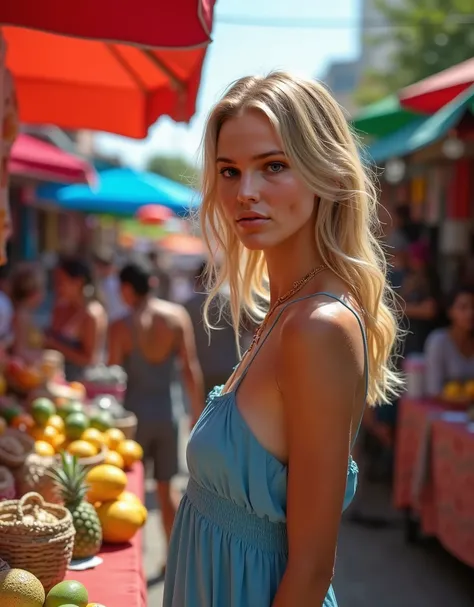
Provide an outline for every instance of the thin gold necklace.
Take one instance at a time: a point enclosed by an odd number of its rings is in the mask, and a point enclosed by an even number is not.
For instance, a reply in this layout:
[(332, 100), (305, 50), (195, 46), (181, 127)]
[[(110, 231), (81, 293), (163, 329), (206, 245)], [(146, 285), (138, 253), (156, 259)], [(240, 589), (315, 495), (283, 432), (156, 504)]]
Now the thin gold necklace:
[(287, 301), (297, 293), (317, 275), (327, 268), (327, 266), (323, 264), (309, 271), (303, 278), (302, 278), (294, 282), (290, 290), (276, 300), (266, 315), (261, 324), (257, 329), (254, 335), (251, 343), (247, 351), (247, 354), (258, 344), (264, 332), (270, 318), (278, 307)]

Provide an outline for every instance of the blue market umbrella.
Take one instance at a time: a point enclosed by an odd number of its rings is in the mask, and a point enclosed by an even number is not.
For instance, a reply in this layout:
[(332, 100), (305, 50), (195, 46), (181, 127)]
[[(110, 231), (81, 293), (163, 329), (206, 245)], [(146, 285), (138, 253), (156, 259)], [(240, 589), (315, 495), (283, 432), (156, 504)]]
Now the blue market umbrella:
[(65, 186), (49, 185), (41, 186), (37, 191), (37, 199), (52, 202), (64, 209), (94, 214), (106, 214), (118, 216), (134, 216), (141, 206), (154, 204), (166, 207), (179, 216), (185, 216), (200, 205), (200, 196), (193, 189), (154, 173), (138, 171), (128, 168), (119, 168), (104, 171), (100, 173), (96, 184), (92, 187), (85, 185), (77, 185)]

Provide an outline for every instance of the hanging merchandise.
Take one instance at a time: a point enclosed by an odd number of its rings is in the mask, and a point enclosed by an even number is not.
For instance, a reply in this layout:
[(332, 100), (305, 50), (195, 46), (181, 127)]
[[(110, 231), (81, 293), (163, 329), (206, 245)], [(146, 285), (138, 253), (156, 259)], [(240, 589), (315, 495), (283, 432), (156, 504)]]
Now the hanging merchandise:
[(6, 248), (7, 241), (11, 235), (11, 222), (9, 198), (9, 181), (8, 164), (11, 150), (19, 131), (19, 126), (17, 106), (14, 83), (10, 71), (4, 67), (4, 58), (6, 51), (6, 45), (3, 38), (0, 36), (0, 79), (3, 85), (0, 89), (0, 123), (2, 127), (0, 147), (0, 265), (4, 265), (7, 261)]

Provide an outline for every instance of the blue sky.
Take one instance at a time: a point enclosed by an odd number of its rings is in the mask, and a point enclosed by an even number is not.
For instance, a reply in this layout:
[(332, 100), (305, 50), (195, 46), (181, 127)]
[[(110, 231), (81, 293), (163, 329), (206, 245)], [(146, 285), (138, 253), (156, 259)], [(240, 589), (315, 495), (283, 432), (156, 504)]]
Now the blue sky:
[[(164, 116), (150, 129), (148, 139), (139, 141), (103, 134), (97, 135), (97, 146), (102, 152), (118, 153), (130, 164), (141, 167), (148, 157), (156, 154), (179, 155), (195, 160), (206, 116), (212, 104), (216, 102), (230, 83), (240, 77), (252, 74), (264, 74), (274, 69), (285, 69), (309, 77), (321, 77), (330, 61), (355, 58), (359, 49), (359, 32), (357, 26), (360, 0), (217, 0), (212, 43), (207, 54), (198, 101), (197, 112), (189, 125), (178, 125)], [(230, 25), (219, 21), (219, 16), (244, 16), (248, 19), (278, 19), (325, 20), (326, 22), (306, 28), (296, 27), (271, 27)], [(337, 25), (328, 28), (328, 21)]]

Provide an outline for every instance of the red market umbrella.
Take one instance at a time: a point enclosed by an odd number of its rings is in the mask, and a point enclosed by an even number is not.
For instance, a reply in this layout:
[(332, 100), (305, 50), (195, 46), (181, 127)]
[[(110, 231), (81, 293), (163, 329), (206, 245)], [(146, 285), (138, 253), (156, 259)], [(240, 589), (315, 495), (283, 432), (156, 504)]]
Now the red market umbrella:
[(5, 27), (3, 32), (8, 48), (6, 62), (15, 79), (21, 122), (33, 124), (53, 124), (66, 129), (86, 129), (110, 132), (134, 138), (145, 138), (149, 128), (161, 115), (167, 115), (177, 122), (188, 122), (194, 114), (206, 47), (175, 50), (150, 50), (131, 46), (67, 37), (19, 28)]
[(0, 23), (82, 38), (108, 40), (108, 41), (132, 43), (148, 47), (177, 48), (204, 46), (210, 42), (210, 37), (215, 0), (80, 0), (76, 2), (58, 2), (54, 0), (7, 0), (0, 3)]
[(442, 71), (405, 88), (399, 92), (399, 97), (401, 105), (405, 108), (418, 112), (430, 114), (435, 113), (471, 86), (474, 82), (474, 58), (472, 58), (452, 67)]
[(92, 166), (84, 160), (76, 156), (26, 134), (20, 134), (13, 145), (8, 165), (10, 174), (25, 175), (40, 179), (62, 183), (82, 183), (93, 182), (95, 178), (95, 172)]
[(161, 225), (165, 223), (175, 216), (173, 212), (169, 208), (159, 205), (146, 205), (139, 208), (136, 214), (137, 219), (143, 224), (154, 225)]

